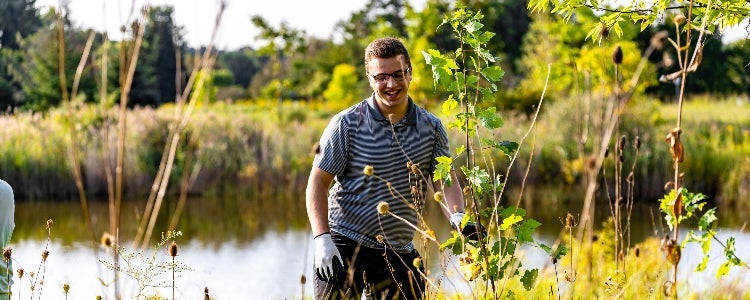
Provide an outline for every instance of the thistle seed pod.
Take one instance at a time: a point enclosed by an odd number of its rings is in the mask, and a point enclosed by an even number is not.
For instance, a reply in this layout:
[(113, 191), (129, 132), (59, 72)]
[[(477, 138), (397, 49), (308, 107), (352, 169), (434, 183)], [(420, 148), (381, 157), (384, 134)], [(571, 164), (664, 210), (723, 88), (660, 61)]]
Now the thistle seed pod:
[(176, 243), (173, 240), (169, 248), (169, 254), (172, 258), (173, 257), (177, 256), (178, 251), (178, 247)]
[(383, 201), (381, 201), (377, 206), (377, 210), (379, 214), (384, 215), (388, 213), (389, 209), (389, 205), (387, 202)]
[(621, 47), (618, 45), (617, 45), (612, 55), (613, 62), (618, 65), (622, 63), (623, 59), (623, 53)]
[(45, 259), (47, 259), (49, 255), (49, 251), (48, 250), (44, 250), (42, 253), (42, 260), (45, 261), (47, 260)]
[(22, 279), (25, 273), (25, 270), (23, 268), (19, 268), (17, 271), (18, 277), (20, 279)]
[(414, 259), (412, 263), (413, 263), (413, 266), (417, 268), (421, 268), (423, 264), (422, 258), (418, 257)]
[(435, 192), (434, 196), (434, 200), (439, 203), (443, 201), (444, 197), (444, 196), (443, 192), (437, 191), (439, 192)]
[(63, 285), (63, 290), (65, 294), (68, 294), (70, 289), (70, 285), (66, 283), (66, 284)]
[(421, 173), (420, 168), (419, 170), (419, 166), (420, 165), (412, 163), (414, 164), (411, 165), (411, 170), (413, 174), (418, 175)]
[(113, 242), (112, 236), (108, 233), (106, 232), (102, 235), (100, 243), (104, 246), (107, 247), (111, 247), (113, 243), (112, 240)]
[(52, 219), (48, 219), (46, 223), (46, 229), (51, 229), (53, 224), (53, 220)]
[(365, 176), (372, 176), (374, 172), (374, 169), (372, 165), (366, 165), (364, 168), (363, 172)]
[(609, 34), (609, 30), (606, 25), (607, 24), (602, 23), (600, 28), (599, 37), (602, 39), (607, 38)]
[(687, 19), (684, 15), (680, 14), (679, 14), (674, 17), (674, 23), (679, 26), (685, 23)]
[(12, 248), (10, 247), (4, 247), (2, 251), (3, 262), (7, 262), (6, 263), (10, 261), (12, 256)]
[(622, 135), (619, 140), (618, 145), (618, 149), (621, 153), (624, 150), (626, 142), (627, 137), (624, 135)]
[(567, 213), (565, 221), (565, 226), (569, 228), (573, 227), (574, 225), (574, 217), (571, 213)]

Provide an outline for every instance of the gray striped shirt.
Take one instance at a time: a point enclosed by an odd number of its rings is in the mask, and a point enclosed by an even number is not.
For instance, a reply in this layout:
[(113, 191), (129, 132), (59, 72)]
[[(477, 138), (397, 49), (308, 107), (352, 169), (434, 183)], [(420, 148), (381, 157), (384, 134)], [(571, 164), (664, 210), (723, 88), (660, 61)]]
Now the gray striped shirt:
[[(335, 181), (329, 192), (328, 205), (328, 216), (331, 229), (367, 247), (376, 248), (384, 247), (376, 239), (381, 234), (388, 245), (400, 253), (413, 250), (414, 229), (391, 215), (378, 215), (377, 206), (380, 201), (388, 201), (391, 212), (415, 225), (418, 225), (416, 207), (421, 207), (424, 203), (414, 203), (419, 198), (412, 197), (412, 186), (418, 186), (421, 194), (425, 195), (426, 185), (433, 182), (424, 182), (422, 178), (429, 178), (435, 169), (436, 157), (450, 155), (446, 131), (438, 118), (409, 100), (407, 115), (393, 126), (379, 110), (372, 96), (334, 116), (322, 135), (320, 142), (320, 152), (315, 156), (314, 165), (334, 175)], [(406, 167), (409, 161), (418, 165), (422, 175), (415, 175)], [(366, 165), (374, 166), (374, 176), (365, 176), (363, 170)], [(394, 191), (389, 190), (385, 181), (390, 183)]]

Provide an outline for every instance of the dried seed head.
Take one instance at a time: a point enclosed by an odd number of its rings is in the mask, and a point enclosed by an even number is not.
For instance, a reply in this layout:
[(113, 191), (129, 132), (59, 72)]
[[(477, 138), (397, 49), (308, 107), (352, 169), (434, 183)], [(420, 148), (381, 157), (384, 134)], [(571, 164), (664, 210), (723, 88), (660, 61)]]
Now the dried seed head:
[(17, 271), (18, 277), (20, 279), (22, 279), (25, 273), (25, 270), (23, 268), (19, 268)]
[(63, 285), (63, 290), (65, 294), (68, 294), (69, 293), (70, 285), (66, 283), (66, 284)]
[(388, 213), (389, 209), (389, 205), (387, 202), (383, 201), (381, 201), (377, 206), (377, 210), (379, 214), (384, 215)]
[(443, 192), (439, 191), (434, 193), (434, 200), (439, 203), (443, 201), (444, 197), (444, 196)]
[(372, 176), (374, 173), (374, 169), (372, 165), (366, 165), (364, 168), (363, 172), (365, 176)]
[(413, 266), (417, 268), (421, 268), (423, 264), (422, 258), (418, 257), (413, 260)]
[(300, 280), (300, 284), (304, 285), (305, 283), (306, 285), (306, 277), (305, 275), (301, 275)]
[(575, 222), (574, 217), (571, 213), (567, 213), (565, 221), (565, 226), (569, 228), (573, 227)]
[(384, 236), (382, 234), (378, 234), (376, 237), (377, 242), (381, 244), (385, 243), (384, 242)]
[(102, 296), (101, 295), (97, 295), (95, 299), (98, 300), (102, 300)]
[(618, 261), (622, 262), (623, 260), (624, 262), (624, 252), (621, 250), (618, 254)]
[(411, 170), (413, 164), (412, 161), (408, 161), (407, 164), (407, 169), (410, 170)]
[(468, 196), (470, 194), (471, 190), (469, 186), (467, 186), (463, 188), (462, 191), (464, 195)]
[(640, 250), (639, 246), (636, 246), (634, 250), (634, 253), (635, 257), (639, 257), (640, 255)]
[(624, 135), (622, 135), (619, 140), (618, 145), (618, 149), (621, 153), (624, 150), (626, 142), (627, 137)]
[(206, 287), (204, 287), (204, 300), (210, 300), (211, 298), (210, 299), (209, 289)]
[(111, 247), (113, 244), (113, 239), (111, 235), (108, 233), (106, 232), (102, 234), (101, 240), (101, 244), (106, 247)]
[(557, 264), (557, 260), (558, 261), (557, 257), (553, 256), (551, 260), (551, 261), (553, 264)]
[(634, 179), (634, 172), (631, 171), (628, 176), (627, 178), (627, 182), (632, 183), (633, 183)]
[(612, 55), (613, 62), (618, 65), (622, 63), (623, 59), (623, 55), (622, 48), (618, 45), (617, 45)]
[(594, 234), (592, 237), (592, 242), (597, 242), (599, 238), (597, 234)]
[(2, 251), (3, 262), (7, 262), (6, 263), (10, 261), (12, 256), (12, 248), (10, 247), (4, 247)]
[(46, 229), (51, 229), (53, 225), (53, 221), (52, 219), (48, 219), (46, 223)]
[(411, 170), (413, 174), (418, 175), (421, 173), (420, 168), (419, 170), (419, 165), (417, 164), (412, 164), (411, 166)]
[(604, 158), (607, 158), (609, 154), (609, 149), (608, 147), (605, 149)]
[(411, 194), (417, 196), (415, 195), (419, 195), (419, 191), (417, 187), (415, 186), (411, 186)]
[(169, 254), (172, 258), (173, 257), (177, 256), (178, 250), (178, 245), (175, 243), (177, 242), (172, 241), (170, 246), (169, 249)]
[(585, 163), (585, 167), (588, 169), (586, 170), (591, 170), (595, 168), (597, 160), (593, 155), (587, 157)]
[(600, 26), (600, 30), (599, 35), (600, 39), (602, 39), (607, 38), (609, 34), (609, 30), (606, 25), (607, 24), (601, 23)]
[(674, 23), (679, 26), (685, 23), (687, 19), (684, 15), (680, 14), (679, 14), (674, 17)]
[(49, 251), (48, 250), (44, 250), (42, 253), (42, 260), (45, 261), (47, 260), (45, 259), (47, 259), (49, 255)]
[(635, 150), (639, 150), (641, 146), (641, 141), (639, 136), (636, 136), (634, 140), (634, 147), (637, 149)]
[(683, 146), (680, 140), (681, 132), (681, 128), (675, 128), (666, 136), (665, 140), (669, 145), (671, 154), (674, 161), (679, 162), (684, 162), (684, 153)]

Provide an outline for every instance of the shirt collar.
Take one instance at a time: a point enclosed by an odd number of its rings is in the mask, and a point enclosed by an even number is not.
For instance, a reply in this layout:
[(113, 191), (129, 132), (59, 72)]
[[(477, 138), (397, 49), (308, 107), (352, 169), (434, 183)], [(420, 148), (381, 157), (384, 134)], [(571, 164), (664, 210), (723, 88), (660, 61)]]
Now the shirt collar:
[[(416, 125), (416, 108), (411, 97), (408, 97), (408, 102), (407, 113), (404, 119), (400, 120), (397, 125), (403, 123), (406, 125)], [(386, 118), (379, 109), (375, 103), (374, 95), (372, 95), (366, 100), (372, 117), (377, 121), (388, 122)]]

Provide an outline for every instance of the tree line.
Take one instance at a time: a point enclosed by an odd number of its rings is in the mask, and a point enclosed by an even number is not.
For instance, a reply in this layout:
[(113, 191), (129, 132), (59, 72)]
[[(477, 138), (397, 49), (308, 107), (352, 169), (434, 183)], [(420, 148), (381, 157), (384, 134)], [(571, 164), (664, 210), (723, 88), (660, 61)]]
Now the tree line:
[[(415, 79), (412, 84), (412, 95), (428, 102), (442, 97), (433, 87), (431, 75), (420, 52), (431, 48), (446, 52), (459, 44), (447, 25), (440, 26), (444, 16), (459, 4), (484, 14), (484, 25), (497, 34), (488, 50), (499, 62), (505, 73), (500, 92), (496, 94), (496, 103), (506, 108), (529, 112), (542, 90), (543, 79), (538, 71), (551, 64), (557, 77), (550, 86), (552, 98), (568, 96), (584, 75), (597, 74), (596, 63), (586, 64), (586, 56), (591, 56), (598, 46), (588, 32), (599, 19), (600, 12), (580, 7), (569, 21), (556, 13), (530, 14), (525, 0), (460, 1), (428, 0), (420, 12), (403, 0), (369, 0), (364, 6), (336, 25), (339, 41), (308, 36), (304, 30), (290, 27), (287, 23), (271, 24), (260, 16), (247, 16), (262, 33), (256, 37), (264, 46), (218, 51), (209, 94), (212, 100), (227, 101), (265, 99), (320, 100), (352, 103), (366, 96), (368, 90), (362, 66), (362, 49), (374, 38), (388, 35), (403, 38), (413, 55)], [(40, 11), (33, 0), (4, 0), (0, 6), (0, 110), (4, 112), (15, 110), (45, 111), (60, 105), (59, 54), (57, 34), (57, 11)], [(176, 101), (194, 67), (192, 62), (206, 50), (187, 47), (183, 37), (184, 29), (173, 21), (173, 8), (169, 6), (150, 7), (146, 21), (122, 27), (123, 34), (133, 36), (141, 24), (146, 27), (129, 98), (129, 106), (157, 106)], [(686, 86), (687, 94), (707, 93), (724, 95), (750, 94), (750, 45), (747, 38), (728, 44), (722, 43), (721, 35), (716, 29), (704, 46), (702, 65)], [(107, 67), (107, 99), (101, 100), (98, 90), (101, 84), (102, 64), (98, 62), (103, 51), (110, 51), (109, 57), (117, 58), (119, 51), (132, 46), (122, 40), (104, 48), (102, 33), (94, 32), (95, 42), (78, 85), (78, 103), (113, 103), (118, 97), (123, 59), (111, 59)], [(676, 85), (658, 81), (660, 75), (673, 72), (677, 67), (677, 54), (667, 46), (650, 55), (651, 71), (642, 88), (643, 92), (666, 101), (673, 99)], [(663, 21), (642, 30), (637, 25), (625, 26), (615, 34), (605, 28), (599, 33), (605, 43), (624, 44), (623, 49), (641, 53), (649, 44), (652, 36), (661, 31), (674, 35), (674, 23)], [(66, 79), (73, 77), (91, 31), (79, 28), (70, 21), (67, 8), (63, 7)], [(65, 83), (71, 89), (72, 80)]]

